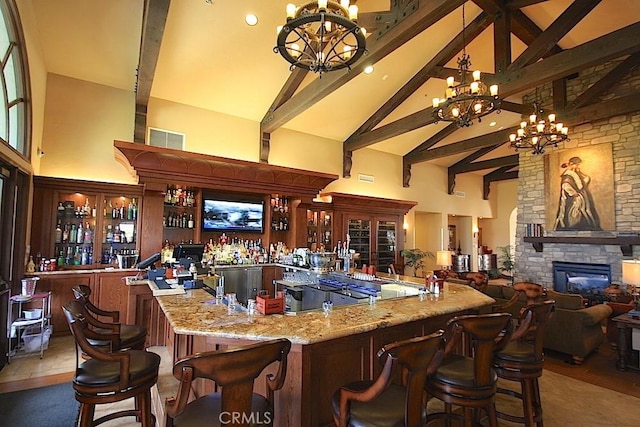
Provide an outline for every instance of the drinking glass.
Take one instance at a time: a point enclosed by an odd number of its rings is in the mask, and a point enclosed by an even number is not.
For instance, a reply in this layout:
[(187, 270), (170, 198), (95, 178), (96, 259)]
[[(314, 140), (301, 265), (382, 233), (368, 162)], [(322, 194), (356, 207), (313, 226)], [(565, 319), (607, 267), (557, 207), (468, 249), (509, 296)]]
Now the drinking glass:
[(226, 295), (227, 299), (228, 313), (231, 314), (235, 312), (237, 302), (237, 298), (235, 293), (229, 293)]
[(247, 303), (248, 314), (251, 315), (255, 314), (256, 308), (256, 301), (253, 299), (249, 299)]
[(333, 302), (329, 300), (330, 301), (324, 301), (322, 305), (323, 310), (325, 318), (326, 317), (328, 317), (333, 307)]

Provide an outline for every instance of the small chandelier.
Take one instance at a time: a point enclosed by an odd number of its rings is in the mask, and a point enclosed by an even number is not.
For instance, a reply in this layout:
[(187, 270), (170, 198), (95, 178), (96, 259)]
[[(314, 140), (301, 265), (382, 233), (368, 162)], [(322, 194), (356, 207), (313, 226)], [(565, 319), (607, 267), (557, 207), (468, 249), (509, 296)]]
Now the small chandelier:
[(543, 111), (537, 100), (534, 104), (534, 111), (529, 117), (529, 121), (522, 121), (519, 128), (515, 133), (509, 134), (510, 146), (516, 150), (523, 149), (532, 149), (532, 153), (535, 155), (544, 153), (544, 148), (548, 146), (557, 147), (558, 143), (563, 141), (568, 140), (568, 128), (561, 123), (556, 123), (556, 118), (554, 113), (549, 114), (546, 121), (542, 116)]
[(357, 25), (358, 6), (350, 5), (350, 0), (331, 1), (327, 0), (318, 0), (309, 2), (297, 8), (293, 3), (286, 6), (287, 22), (284, 26), (279, 26), (277, 30), (277, 44), (273, 51), (279, 53), (291, 64), (290, 69), (297, 67), (320, 73), (351, 67), (366, 51), (365, 29)]
[(482, 117), (494, 111), (500, 112), (500, 105), (501, 101), (498, 97), (498, 85), (487, 86), (481, 79), (481, 73), (477, 70), (472, 73), (473, 81), (468, 83), (469, 69), (471, 65), (470, 57), (466, 52), (464, 3), (462, 9), (462, 19), (463, 55), (457, 59), (460, 82), (456, 83), (453, 76), (447, 77), (447, 88), (443, 99), (433, 98), (433, 116), (438, 121), (442, 120), (455, 123), (459, 127), (467, 127), (472, 125), (475, 117), (480, 122)]

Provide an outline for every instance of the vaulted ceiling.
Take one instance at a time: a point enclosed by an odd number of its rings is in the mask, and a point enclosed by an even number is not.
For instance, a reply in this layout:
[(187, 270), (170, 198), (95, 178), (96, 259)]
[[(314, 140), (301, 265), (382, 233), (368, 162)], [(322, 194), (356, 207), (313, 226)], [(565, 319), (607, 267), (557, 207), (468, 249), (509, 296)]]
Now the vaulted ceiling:
[[(640, 2), (611, 0), (421, 0), (357, 0), (360, 10), (359, 24), (368, 29), (367, 54), (350, 71), (344, 70), (318, 75), (298, 69), (290, 70), (286, 61), (273, 52), (276, 26), (284, 22), (286, 0), (112, 0), (98, 3), (81, 0), (31, 0), (48, 71), (136, 92), (135, 141), (145, 141), (146, 107), (151, 96), (260, 122), (260, 160), (268, 163), (270, 135), (284, 128), (344, 142), (343, 176), (349, 176), (352, 152), (367, 148), (403, 156), (404, 185), (411, 185), (411, 166), (426, 161), (449, 168), (449, 191), (453, 191), (456, 173), (479, 173), (485, 177), (485, 196), (492, 181), (517, 178), (518, 154), (507, 146), (508, 135), (532, 106), (522, 104), (522, 96), (548, 84), (552, 89), (552, 99), (547, 101), (569, 127), (588, 121), (640, 110), (640, 97), (637, 92), (615, 97), (605, 96), (640, 62)], [(473, 68), (482, 70), (489, 80), (499, 84), (503, 108), (470, 127), (460, 128), (432, 119), (431, 98), (443, 95), (446, 77), (455, 73), (456, 61), (463, 47), (462, 8), (464, 2), (467, 26), (463, 35)], [(583, 69), (614, 60), (615, 65), (608, 74), (568, 104), (565, 83)], [(246, 13), (256, 13), (260, 22), (252, 28), (244, 23)], [(366, 65), (375, 65), (373, 74), (362, 73)]]

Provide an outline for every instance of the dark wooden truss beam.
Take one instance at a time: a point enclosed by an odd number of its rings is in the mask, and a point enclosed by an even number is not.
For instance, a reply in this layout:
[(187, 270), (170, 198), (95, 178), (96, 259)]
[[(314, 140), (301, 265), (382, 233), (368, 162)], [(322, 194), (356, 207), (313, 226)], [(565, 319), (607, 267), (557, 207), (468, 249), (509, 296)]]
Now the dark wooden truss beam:
[(584, 18), (601, 0), (579, 0), (573, 2), (555, 21), (526, 48), (514, 62), (509, 65), (509, 70), (519, 69), (536, 61), (542, 58), (556, 46), (558, 41), (564, 37), (572, 28)]
[(163, 35), (171, 0), (146, 0), (144, 5), (142, 31), (136, 86), (136, 103), (134, 123), (134, 142), (139, 143), (145, 143), (146, 129), (147, 108)]
[(640, 62), (640, 52), (630, 55), (630, 56), (619, 64), (574, 100), (571, 104), (571, 108), (578, 108), (586, 105), (596, 100), (601, 95), (614, 86), (622, 78), (628, 74), (636, 68)]
[(518, 178), (518, 171), (512, 171), (513, 166), (505, 166), (497, 169), (483, 176), (483, 199), (488, 200), (490, 192), (490, 186), (492, 182), (516, 179)]
[[(448, 194), (453, 194), (455, 186), (455, 176), (460, 173), (472, 172), (487, 169), (498, 167), (507, 167), (512, 168), (518, 165), (519, 154), (515, 154), (513, 155), (475, 162), (465, 162), (462, 164), (457, 164), (448, 168)], [(489, 151), (495, 148), (496, 147), (491, 147)], [(487, 150), (479, 150), (483, 152)]]

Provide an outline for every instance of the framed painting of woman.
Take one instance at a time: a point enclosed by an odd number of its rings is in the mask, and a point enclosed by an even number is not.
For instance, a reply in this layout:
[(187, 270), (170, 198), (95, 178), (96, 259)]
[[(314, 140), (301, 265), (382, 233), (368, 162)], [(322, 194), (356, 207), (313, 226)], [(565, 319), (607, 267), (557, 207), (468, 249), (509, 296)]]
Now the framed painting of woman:
[(545, 155), (544, 161), (545, 167), (545, 209), (547, 230), (558, 231), (596, 231), (615, 230), (615, 212), (612, 145), (607, 143), (564, 150)]

